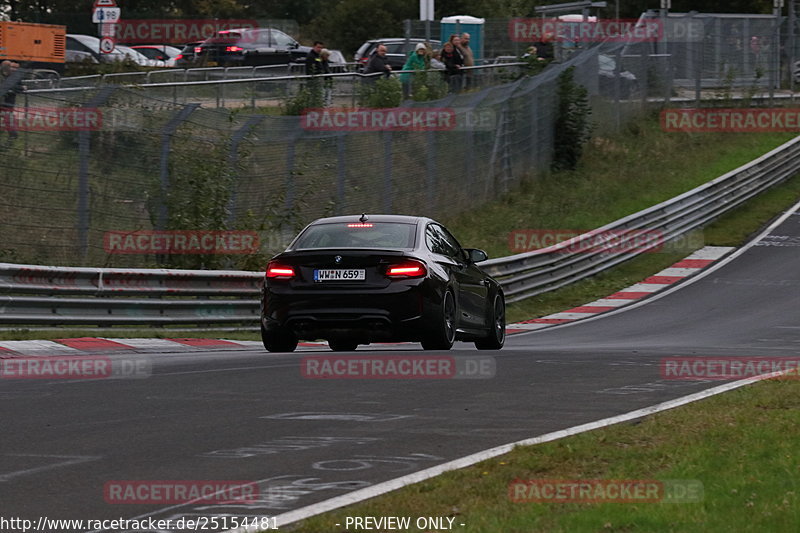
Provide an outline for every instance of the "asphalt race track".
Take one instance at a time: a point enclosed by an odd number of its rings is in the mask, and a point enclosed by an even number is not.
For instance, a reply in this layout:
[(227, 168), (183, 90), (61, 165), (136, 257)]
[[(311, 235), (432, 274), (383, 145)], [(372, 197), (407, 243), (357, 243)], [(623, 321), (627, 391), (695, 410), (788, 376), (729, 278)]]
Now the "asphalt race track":
[[(465, 357), (492, 356), (496, 365), (496, 375), (479, 379), (308, 379), (301, 375), (301, 358), (311, 355), (332, 355), (328, 349), (273, 356), (259, 350), (194, 354), (115, 355), (111, 358), (149, 357), (153, 375), (145, 379), (53, 380), (1, 379), (0, 386), (0, 516), (86, 519), (228, 515), (276, 515), (485, 449), (641, 408), (718, 385), (722, 382), (663, 380), (659, 364), (664, 357), (727, 356), (796, 356), (800, 349), (800, 215), (794, 214), (741, 256), (680, 289), (641, 305), (596, 319), (511, 337), (501, 352), (479, 352), (464, 343), (448, 354), (463, 362)], [(108, 503), (104, 495), (105, 484), (123, 480), (243, 480), (260, 482), (260, 498), (249, 504)], [(361, 347), (355, 355), (434, 355), (414, 345)]]

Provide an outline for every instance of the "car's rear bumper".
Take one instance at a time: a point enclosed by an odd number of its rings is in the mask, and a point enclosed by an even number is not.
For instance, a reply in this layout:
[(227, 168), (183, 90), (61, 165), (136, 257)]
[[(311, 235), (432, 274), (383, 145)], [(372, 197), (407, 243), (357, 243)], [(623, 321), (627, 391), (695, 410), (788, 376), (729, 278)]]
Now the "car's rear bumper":
[(362, 342), (397, 340), (413, 341), (422, 339), (430, 325), (431, 318), (438, 308), (439, 299), (427, 283), (408, 281), (395, 283), (384, 289), (354, 293), (346, 290), (316, 291), (287, 291), (266, 289), (263, 303), (262, 324), (266, 330), (287, 329), (291, 330), (301, 339), (355, 338)]

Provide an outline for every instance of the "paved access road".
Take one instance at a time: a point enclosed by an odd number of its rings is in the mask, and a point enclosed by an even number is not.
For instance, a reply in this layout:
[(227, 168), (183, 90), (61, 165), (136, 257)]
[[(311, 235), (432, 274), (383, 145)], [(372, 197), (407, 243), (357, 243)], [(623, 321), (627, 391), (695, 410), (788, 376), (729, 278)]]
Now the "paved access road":
[[(501, 352), (479, 352), (462, 343), (449, 354), (462, 364), (467, 357), (492, 356), (497, 367), (494, 378), (401, 380), (307, 379), (300, 374), (302, 357), (333, 354), (325, 349), (273, 356), (259, 350), (195, 354), (111, 355), (115, 359), (151, 358), (153, 376), (143, 379), (57, 380), (0, 379), (0, 516), (92, 519), (147, 516), (275, 515), (488, 448), (644, 407), (717, 385), (721, 382), (663, 380), (659, 366), (663, 357), (796, 356), (800, 351), (800, 216), (794, 214), (744, 254), (701, 279), (643, 305), (594, 320), (512, 337)], [(243, 480), (260, 481), (260, 496), (250, 504), (107, 503), (103, 487), (122, 480)], [(353, 355), (427, 356), (414, 345), (361, 349)]]

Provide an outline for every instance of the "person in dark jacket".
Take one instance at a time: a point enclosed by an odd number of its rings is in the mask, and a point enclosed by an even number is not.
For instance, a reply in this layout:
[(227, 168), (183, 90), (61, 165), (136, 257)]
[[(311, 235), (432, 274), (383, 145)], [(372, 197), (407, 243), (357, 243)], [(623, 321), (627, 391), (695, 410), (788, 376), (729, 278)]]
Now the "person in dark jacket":
[(311, 49), (306, 56), (305, 71), (306, 75), (315, 75), (324, 73), (323, 70), (323, 61), (321, 57), (321, 52), (325, 44), (320, 41), (315, 41)]
[(386, 58), (387, 50), (386, 45), (379, 44), (374, 54), (370, 58), (367, 64), (364, 72), (365, 74), (382, 73), (387, 77), (390, 76), (392, 70), (387, 57)]
[(442, 61), (445, 66), (445, 76), (448, 82), (451, 92), (459, 92), (462, 86), (463, 73), (462, 69), (463, 65), (463, 56), (455, 48), (454, 44), (448, 40), (443, 46), (441, 54)]
[(19, 64), (15, 62), (4, 60), (0, 65), (0, 112), (2, 115), (3, 129), (8, 131), (10, 139), (14, 139), (19, 135), (14, 128), (14, 118), (13, 113), (16, 102), (16, 95), (24, 91), (22, 83), (23, 76), (23, 72), (18, 70)]

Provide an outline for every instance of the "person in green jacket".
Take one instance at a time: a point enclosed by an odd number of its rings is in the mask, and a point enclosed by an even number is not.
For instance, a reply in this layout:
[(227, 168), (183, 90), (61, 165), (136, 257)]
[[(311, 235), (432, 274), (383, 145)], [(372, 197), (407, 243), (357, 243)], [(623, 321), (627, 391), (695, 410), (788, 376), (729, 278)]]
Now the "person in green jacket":
[[(424, 43), (418, 43), (415, 48), (415, 50), (408, 58), (403, 67), (402, 71), (423, 71), (429, 68), (428, 50)], [(414, 74), (405, 72), (400, 74), (400, 77), (403, 84), (404, 96), (408, 97), (410, 93), (411, 82), (413, 78)]]

